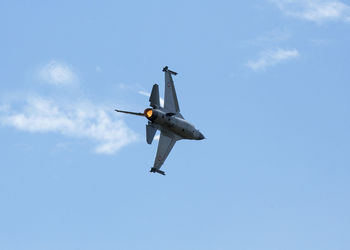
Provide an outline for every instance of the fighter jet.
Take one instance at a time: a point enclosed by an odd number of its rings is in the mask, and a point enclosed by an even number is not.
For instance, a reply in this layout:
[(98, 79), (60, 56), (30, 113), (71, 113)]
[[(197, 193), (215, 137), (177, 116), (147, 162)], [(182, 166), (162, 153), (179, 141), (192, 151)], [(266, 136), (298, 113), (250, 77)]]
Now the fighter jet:
[(157, 131), (160, 130), (160, 135), (157, 152), (153, 166), (149, 172), (165, 175), (165, 172), (160, 169), (176, 142), (183, 139), (196, 140), (200, 140), (205, 139), (204, 135), (190, 123), (181, 115), (172, 75), (177, 75), (177, 73), (168, 69), (167, 66), (162, 69), (165, 74), (165, 84), (164, 107), (160, 106), (159, 88), (158, 84), (154, 84), (152, 90), (149, 100), (151, 108), (146, 108), (143, 113), (141, 113), (126, 111), (116, 109), (115, 111), (128, 114), (147, 117), (148, 123), (146, 126), (146, 140), (148, 144), (151, 144)]

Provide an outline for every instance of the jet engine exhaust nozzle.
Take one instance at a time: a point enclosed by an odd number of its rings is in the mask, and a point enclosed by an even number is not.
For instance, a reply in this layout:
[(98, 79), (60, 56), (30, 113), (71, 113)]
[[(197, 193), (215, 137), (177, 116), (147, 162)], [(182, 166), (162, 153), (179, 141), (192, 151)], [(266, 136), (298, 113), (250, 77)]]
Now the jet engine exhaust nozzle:
[(155, 113), (154, 110), (152, 108), (148, 108), (144, 110), (144, 115), (148, 120), (152, 121), (156, 119), (157, 115), (156, 111)]

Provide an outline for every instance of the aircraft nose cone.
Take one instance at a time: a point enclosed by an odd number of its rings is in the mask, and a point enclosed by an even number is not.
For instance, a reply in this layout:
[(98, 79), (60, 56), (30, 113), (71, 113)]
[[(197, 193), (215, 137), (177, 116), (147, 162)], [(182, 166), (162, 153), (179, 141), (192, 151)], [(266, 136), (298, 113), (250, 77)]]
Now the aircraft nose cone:
[(201, 140), (205, 139), (204, 135), (200, 132), (199, 133), (198, 139)]

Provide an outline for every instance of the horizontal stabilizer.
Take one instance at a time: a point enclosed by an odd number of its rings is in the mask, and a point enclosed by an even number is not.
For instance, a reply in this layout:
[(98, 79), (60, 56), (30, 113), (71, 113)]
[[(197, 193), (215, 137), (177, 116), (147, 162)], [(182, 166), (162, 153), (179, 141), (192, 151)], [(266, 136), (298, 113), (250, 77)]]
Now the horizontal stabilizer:
[(148, 144), (151, 144), (152, 142), (156, 132), (157, 132), (157, 128), (151, 125), (146, 125), (146, 140)]
[(150, 102), (150, 106), (154, 108), (160, 108), (160, 103), (159, 92), (159, 88), (158, 84), (154, 84), (152, 90), (149, 100)]

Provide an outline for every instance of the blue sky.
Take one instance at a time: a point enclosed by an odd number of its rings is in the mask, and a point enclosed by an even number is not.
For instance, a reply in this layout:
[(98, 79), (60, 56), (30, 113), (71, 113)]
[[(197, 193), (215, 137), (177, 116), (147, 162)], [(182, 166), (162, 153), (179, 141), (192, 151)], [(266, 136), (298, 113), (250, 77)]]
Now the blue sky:
[[(37, 1), (1, 2), (0, 7), (0, 137), (0, 250), (54, 250), (167, 249), (312, 250), (348, 250), (350, 245), (350, 183), (349, 83), (350, 75), (350, 2), (334, 0), (268, 0), (254, 1), (132, 1), (121, 3), (117, 1), (63, 1), (49, 2)], [(153, 164), (157, 143), (150, 146), (145, 142), (145, 119), (118, 114), (113, 111), (116, 107), (141, 112), (149, 105), (146, 95), (157, 82), (163, 94), (163, 74), (161, 70), (165, 65), (180, 73), (174, 78), (182, 114), (209, 139), (202, 141), (179, 141), (163, 167), (168, 176), (148, 173)]]

